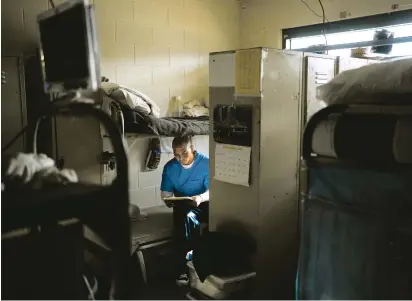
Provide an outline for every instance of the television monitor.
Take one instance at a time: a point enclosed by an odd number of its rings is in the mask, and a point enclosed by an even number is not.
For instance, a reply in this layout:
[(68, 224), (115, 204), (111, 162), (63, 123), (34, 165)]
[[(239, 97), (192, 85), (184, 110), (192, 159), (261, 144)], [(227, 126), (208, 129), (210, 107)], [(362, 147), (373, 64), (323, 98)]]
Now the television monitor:
[(88, 3), (88, 0), (70, 0), (40, 14), (37, 19), (40, 36), (40, 49), (43, 74), (44, 88), (47, 93), (57, 93), (86, 90), (89, 91), (96, 91), (100, 85), (100, 64), (93, 6)]

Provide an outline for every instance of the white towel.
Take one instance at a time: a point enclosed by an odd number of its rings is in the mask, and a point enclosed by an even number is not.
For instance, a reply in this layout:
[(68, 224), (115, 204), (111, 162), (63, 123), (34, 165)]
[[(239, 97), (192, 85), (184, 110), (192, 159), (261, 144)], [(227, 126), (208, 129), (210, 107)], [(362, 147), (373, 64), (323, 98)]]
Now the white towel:
[(201, 105), (201, 102), (198, 100), (194, 100), (192, 101), (187, 103), (183, 105), (183, 115), (187, 117), (194, 117), (209, 116), (209, 109), (206, 107)]

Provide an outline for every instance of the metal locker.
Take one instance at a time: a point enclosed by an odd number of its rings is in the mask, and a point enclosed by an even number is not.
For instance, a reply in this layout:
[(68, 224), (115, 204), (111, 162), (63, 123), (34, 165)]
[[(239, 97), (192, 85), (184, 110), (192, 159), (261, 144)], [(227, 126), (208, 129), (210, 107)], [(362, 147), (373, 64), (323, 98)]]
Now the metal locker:
[[(24, 68), (22, 60), (20, 57), (2, 57), (1, 64), (2, 71), (5, 71), (6, 80), (4, 84), (2, 84), (1, 91), (1, 108), (2, 112), (1, 117), (1, 139), (2, 147), (6, 146), (23, 128), (27, 124), (26, 111), (26, 105), (24, 96), (22, 92), (24, 88), (23, 72)], [(25, 151), (25, 138), (23, 134), (19, 139), (14, 142), (14, 144), (4, 153), (12, 155), (16, 153)]]
[(336, 58), (334, 57), (321, 55), (307, 54), (306, 57), (306, 89), (305, 98), (306, 114), (305, 123), (309, 120), (312, 115), (327, 105), (324, 102), (318, 99), (317, 98), (317, 87), (327, 83), (334, 78), (335, 74)]
[[(270, 299), (281, 296), (285, 299), (293, 298), (293, 280), (295, 276), (295, 256), (297, 252), (298, 214), (298, 165), (300, 150), (302, 91), (303, 62), (304, 58), (302, 53), (264, 48), (256, 48), (210, 54), (210, 100), (211, 134), (209, 139), (210, 159), (210, 217), (209, 226), (212, 231), (235, 225), (233, 231), (247, 233), (256, 240), (258, 251), (256, 263), (256, 299)], [(219, 167), (219, 148), (222, 144), (250, 146), (251, 155), (250, 164), (249, 186), (243, 186), (220, 180), (216, 171)], [(246, 128), (251, 136), (245, 135), (245, 140), (239, 141), (230, 140), (226, 125), (234, 119)], [(249, 123), (245, 122), (242, 114), (231, 113), (225, 114), (223, 108), (234, 108), (239, 111), (248, 111)]]

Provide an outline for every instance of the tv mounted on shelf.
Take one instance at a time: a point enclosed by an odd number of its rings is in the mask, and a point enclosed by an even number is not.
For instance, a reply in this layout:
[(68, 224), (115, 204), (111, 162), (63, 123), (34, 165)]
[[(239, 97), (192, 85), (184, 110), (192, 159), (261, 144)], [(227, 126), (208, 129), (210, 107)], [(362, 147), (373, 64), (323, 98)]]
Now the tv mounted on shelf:
[(39, 15), (37, 19), (40, 36), (40, 50), (45, 93), (54, 93), (76, 91), (96, 91), (100, 85), (100, 65), (98, 47), (96, 36), (94, 12), (93, 8), (88, 2), (88, 0), (71, 0), (55, 7)]

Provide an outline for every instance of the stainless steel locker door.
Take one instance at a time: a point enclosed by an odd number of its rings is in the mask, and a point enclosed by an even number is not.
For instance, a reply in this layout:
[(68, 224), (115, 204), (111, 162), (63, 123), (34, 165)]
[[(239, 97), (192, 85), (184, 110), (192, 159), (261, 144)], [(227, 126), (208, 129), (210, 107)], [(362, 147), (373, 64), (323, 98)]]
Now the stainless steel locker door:
[(100, 161), (103, 148), (103, 144), (100, 131), (100, 124), (94, 117), (82, 117), (56, 116), (56, 148), (57, 160), (62, 163), (64, 168), (74, 169), (77, 173), (80, 181), (88, 183), (102, 184), (102, 167)]
[[(18, 57), (2, 57), (1, 66), (2, 71), (6, 72), (6, 83), (1, 85), (1, 143), (3, 147), (13, 139), (22, 129), (26, 124), (26, 112), (24, 97), (22, 97), (22, 93), (23, 82), (21, 81), (21, 77), (23, 69), (20, 61)], [(23, 152), (25, 149), (25, 145), (24, 136), (22, 136), (4, 153), (9, 154), (14, 154), (18, 152)]]
[(305, 59), (307, 59), (307, 63), (306, 94), (306, 123), (312, 115), (318, 111), (326, 106), (324, 102), (318, 99), (317, 100), (317, 95), (316, 88), (321, 85), (325, 84), (334, 78), (335, 72), (335, 58), (309, 56)]

